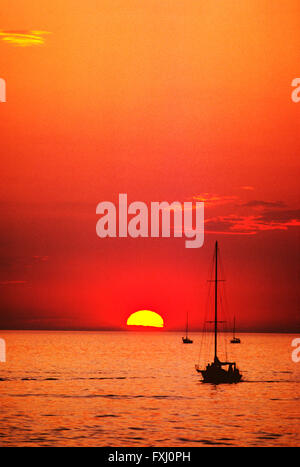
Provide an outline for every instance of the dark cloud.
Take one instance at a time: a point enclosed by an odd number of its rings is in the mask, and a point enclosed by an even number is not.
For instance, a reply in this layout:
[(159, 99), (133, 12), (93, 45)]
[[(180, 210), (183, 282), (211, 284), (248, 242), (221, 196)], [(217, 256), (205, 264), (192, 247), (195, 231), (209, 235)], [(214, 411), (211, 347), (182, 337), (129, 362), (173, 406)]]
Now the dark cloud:
[(262, 214), (258, 215), (236, 216), (237, 215), (219, 216), (205, 220), (205, 229), (206, 233), (217, 233), (240, 234), (254, 234), (260, 231), (281, 230), (286, 230), (293, 227), (300, 227), (300, 209), (288, 209), (286, 210), (265, 210)]
[(300, 217), (300, 209), (287, 209), (285, 210), (265, 210), (259, 217), (260, 221), (268, 223), (269, 222), (284, 223), (288, 223), (294, 221), (298, 221), (299, 223)]
[(3, 280), (5, 281), (0, 281), (0, 286), (9, 286), (22, 285), (27, 283), (27, 281), (21, 280)]
[(282, 208), (286, 207), (286, 204), (284, 202), (280, 201), (272, 202), (260, 200), (252, 200), (248, 202), (241, 205), (245, 207), (262, 208)]

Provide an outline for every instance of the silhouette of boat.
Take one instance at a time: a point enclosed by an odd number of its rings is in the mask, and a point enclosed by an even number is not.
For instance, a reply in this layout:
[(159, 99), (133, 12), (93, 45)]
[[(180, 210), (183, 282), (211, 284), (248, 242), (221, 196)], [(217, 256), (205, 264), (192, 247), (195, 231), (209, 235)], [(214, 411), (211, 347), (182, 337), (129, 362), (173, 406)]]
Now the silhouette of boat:
[(188, 314), (187, 312), (186, 327), (186, 336), (184, 337), (182, 337), (182, 342), (185, 344), (191, 344), (193, 343), (193, 339), (192, 341), (188, 336)]
[(196, 371), (202, 375), (203, 381), (205, 383), (221, 384), (222, 383), (237, 383), (241, 381), (242, 375), (236, 366), (236, 362), (224, 362), (220, 361), (217, 354), (218, 348), (218, 323), (221, 321), (218, 321), (218, 250), (218, 243), (216, 240), (215, 247), (215, 254), (214, 258), (215, 262), (215, 279), (213, 280), (215, 289), (214, 298), (214, 329), (214, 359), (212, 363), (207, 365), (205, 369), (201, 369), (199, 365), (195, 365)]
[(236, 337), (235, 334), (235, 316), (234, 318), (233, 334), (233, 338), (229, 341), (233, 344), (237, 344), (242, 342), (241, 341), (240, 338)]

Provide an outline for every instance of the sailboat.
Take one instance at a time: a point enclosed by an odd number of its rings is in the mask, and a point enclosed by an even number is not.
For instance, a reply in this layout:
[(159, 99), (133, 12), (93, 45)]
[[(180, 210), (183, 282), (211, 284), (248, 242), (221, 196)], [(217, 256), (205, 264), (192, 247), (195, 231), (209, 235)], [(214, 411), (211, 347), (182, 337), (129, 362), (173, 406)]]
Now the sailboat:
[(188, 314), (187, 312), (186, 327), (186, 336), (184, 337), (182, 337), (182, 342), (185, 344), (191, 344), (193, 343), (193, 339), (192, 341), (188, 336)]
[(233, 334), (233, 337), (230, 342), (233, 344), (237, 344), (242, 342), (241, 341), (239, 337), (238, 339), (235, 335), (235, 316), (234, 318)]
[(237, 383), (241, 381), (242, 375), (239, 371), (237, 367), (235, 362), (221, 362), (218, 357), (218, 311), (218, 249), (218, 243), (216, 240), (215, 247), (215, 274), (214, 285), (215, 289), (214, 300), (214, 305), (215, 310), (214, 317), (214, 361), (210, 364), (207, 365), (205, 369), (201, 369), (199, 365), (195, 365), (196, 371), (202, 374), (204, 384), (205, 383), (211, 383), (215, 384), (226, 383)]

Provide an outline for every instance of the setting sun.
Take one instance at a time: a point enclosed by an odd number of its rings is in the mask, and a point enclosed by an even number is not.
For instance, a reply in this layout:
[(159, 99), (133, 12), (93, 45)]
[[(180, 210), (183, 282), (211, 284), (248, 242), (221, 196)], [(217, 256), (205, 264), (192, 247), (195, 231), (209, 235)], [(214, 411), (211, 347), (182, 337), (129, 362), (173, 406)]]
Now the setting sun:
[(164, 327), (164, 322), (161, 316), (158, 314), (152, 311), (146, 310), (140, 310), (130, 315), (127, 321), (127, 325), (143, 326), (158, 327)]

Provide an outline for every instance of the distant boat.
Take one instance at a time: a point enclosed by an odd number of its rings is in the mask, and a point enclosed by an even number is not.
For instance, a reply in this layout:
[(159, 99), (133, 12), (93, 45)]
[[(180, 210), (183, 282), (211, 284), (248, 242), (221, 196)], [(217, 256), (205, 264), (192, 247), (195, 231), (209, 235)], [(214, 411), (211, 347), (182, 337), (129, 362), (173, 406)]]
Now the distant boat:
[(242, 342), (241, 341), (239, 337), (238, 339), (235, 335), (235, 316), (234, 318), (233, 334), (233, 337), (230, 342), (233, 344), (237, 344)]
[(184, 337), (182, 337), (182, 342), (185, 344), (191, 344), (193, 343), (193, 339), (192, 341), (188, 336), (188, 314), (187, 312), (186, 325), (186, 336)]
[(215, 384), (226, 383), (237, 383), (241, 381), (242, 375), (239, 371), (237, 367), (235, 362), (221, 362), (217, 356), (218, 332), (218, 271), (218, 241), (215, 244), (215, 278), (213, 282), (215, 287), (214, 302), (214, 361), (210, 364), (207, 365), (205, 369), (200, 369), (199, 365), (195, 365), (196, 371), (202, 374), (204, 384), (205, 383), (211, 383)]

